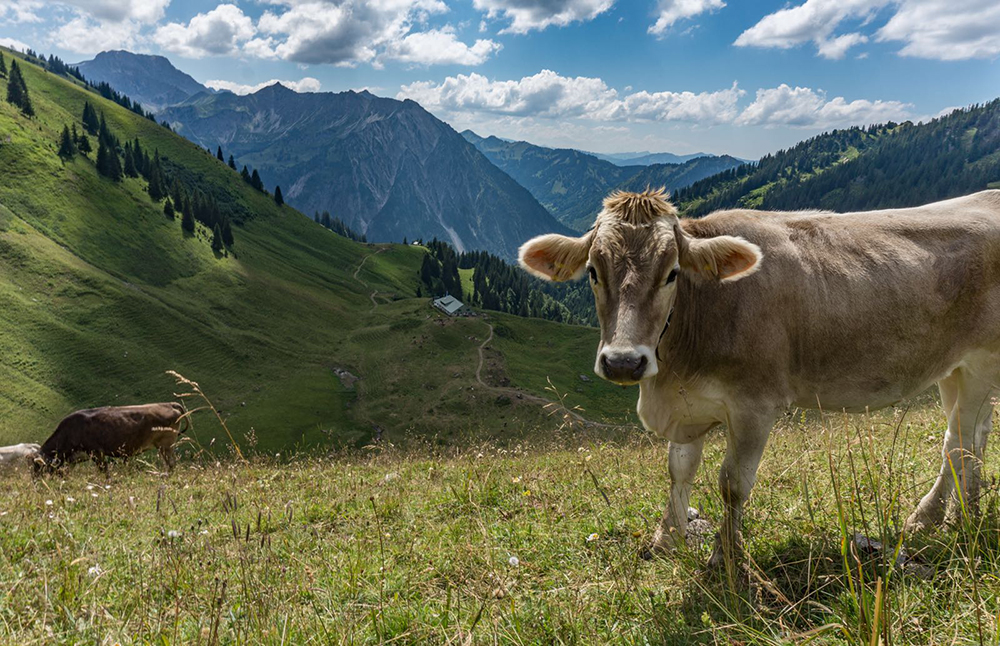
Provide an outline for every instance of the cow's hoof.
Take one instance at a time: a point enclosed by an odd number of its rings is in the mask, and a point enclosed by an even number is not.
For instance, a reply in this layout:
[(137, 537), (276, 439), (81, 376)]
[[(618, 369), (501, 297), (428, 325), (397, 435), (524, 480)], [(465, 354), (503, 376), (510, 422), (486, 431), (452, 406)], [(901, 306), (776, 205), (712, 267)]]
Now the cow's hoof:
[(654, 542), (642, 548), (639, 552), (639, 558), (645, 561), (650, 561), (661, 558), (666, 558), (674, 549), (672, 546), (660, 544), (654, 541)]
[(904, 524), (904, 533), (910, 535), (920, 533), (929, 529), (942, 523), (944, 519), (944, 509), (929, 510), (919, 506), (907, 519)]

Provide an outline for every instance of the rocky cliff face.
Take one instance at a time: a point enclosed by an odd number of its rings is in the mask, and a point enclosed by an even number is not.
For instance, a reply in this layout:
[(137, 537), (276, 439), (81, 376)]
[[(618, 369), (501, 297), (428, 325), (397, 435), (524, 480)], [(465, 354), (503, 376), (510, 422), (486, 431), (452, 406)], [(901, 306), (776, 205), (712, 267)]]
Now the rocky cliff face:
[(442, 238), (461, 250), (481, 249), (512, 259), (523, 240), (543, 232), (567, 232), (528, 191), (492, 163), (464, 138), (416, 103), (377, 97), (367, 92), (321, 93), (297, 93), (276, 84), (244, 97), (228, 93), (199, 95), (160, 114), (181, 134), (206, 147), (222, 146), (226, 154), (234, 154), (239, 163), (259, 170), (269, 189), (280, 184), (286, 201), (308, 214), (327, 210), (373, 241), (398, 241), (404, 238)]

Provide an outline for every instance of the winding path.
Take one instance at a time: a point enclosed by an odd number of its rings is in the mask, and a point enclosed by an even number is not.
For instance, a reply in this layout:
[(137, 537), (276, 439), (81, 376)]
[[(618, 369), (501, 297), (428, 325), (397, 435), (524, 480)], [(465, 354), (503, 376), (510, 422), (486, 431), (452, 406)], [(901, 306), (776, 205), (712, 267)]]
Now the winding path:
[[(368, 259), (373, 256), (386, 251), (385, 246), (372, 253), (366, 255), (357, 266), (353, 274), (353, 278), (367, 288), (370, 287), (367, 283), (359, 278), (359, 273)], [(377, 308), (378, 304), (375, 297), (378, 292), (379, 291), (375, 290), (369, 294), (369, 298), (372, 303), (371, 311), (373, 311)]]
[[(490, 323), (483, 321), (489, 328), (489, 335), (478, 347), (479, 360), (475, 374), (476, 380), (481, 387), (510, 396), (540, 404), (545, 408), (559, 406), (559, 404), (540, 396), (511, 387), (493, 386), (483, 381), (481, 373), (485, 360), (485, 348), (494, 337), (494, 326)], [(584, 426), (600, 428), (616, 428), (616, 425), (595, 422), (587, 419), (575, 411), (564, 408), (565, 413)]]

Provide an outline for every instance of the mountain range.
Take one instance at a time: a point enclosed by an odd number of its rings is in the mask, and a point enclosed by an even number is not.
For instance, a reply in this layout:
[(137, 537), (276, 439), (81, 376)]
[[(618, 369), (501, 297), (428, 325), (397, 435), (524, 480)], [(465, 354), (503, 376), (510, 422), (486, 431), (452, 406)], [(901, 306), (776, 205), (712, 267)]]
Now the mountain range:
[[(462, 136), (414, 102), (377, 97), (367, 92), (297, 93), (277, 84), (247, 95), (211, 91), (161, 58), (117, 51), (103, 53), (78, 67), (88, 79), (106, 82), (151, 109), (187, 139), (213, 150), (220, 145), (242, 165), (258, 170), (269, 188), (279, 185), (287, 202), (307, 213), (329, 212), (372, 241), (440, 238), (461, 250), (485, 250), (510, 260), (523, 240), (539, 233), (587, 229), (607, 192), (642, 181), (673, 190), (740, 163), (730, 157), (641, 153), (634, 164), (624, 165), (618, 154), (614, 162), (574, 150), (558, 150), (493, 137), (481, 138), (467, 131)], [(649, 163), (666, 159), (679, 163)]]
[(700, 152), (684, 155), (679, 155), (667, 152), (656, 153), (648, 151), (640, 152), (606, 153), (587, 152), (589, 154), (619, 166), (628, 166), (658, 164), (668, 163), (673, 164), (681, 164), (699, 157), (712, 156), (708, 153)]
[(530, 191), (534, 197), (562, 223), (578, 231), (583, 231), (590, 227), (606, 195), (615, 189), (632, 190), (663, 186), (670, 191), (687, 186), (699, 180), (740, 165), (742, 161), (729, 156), (699, 156), (678, 164), (660, 164), (620, 166), (591, 154), (572, 149), (555, 149), (539, 146), (523, 141), (510, 141), (493, 136), (483, 137), (467, 129), (461, 134), (473, 144), (493, 163)]
[(242, 163), (258, 170), (269, 186), (281, 185), (286, 201), (307, 213), (327, 211), (372, 241), (398, 241), (404, 238), (441, 238), (460, 250), (485, 250), (510, 259), (524, 240), (541, 233), (567, 231), (524, 188), (493, 164), (455, 131), (414, 102), (377, 97), (367, 92), (298, 93), (276, 84), (244, 97), (230, 93), (200, 94), (159, 114), (176, 132), (211, 150), (220, 145)]

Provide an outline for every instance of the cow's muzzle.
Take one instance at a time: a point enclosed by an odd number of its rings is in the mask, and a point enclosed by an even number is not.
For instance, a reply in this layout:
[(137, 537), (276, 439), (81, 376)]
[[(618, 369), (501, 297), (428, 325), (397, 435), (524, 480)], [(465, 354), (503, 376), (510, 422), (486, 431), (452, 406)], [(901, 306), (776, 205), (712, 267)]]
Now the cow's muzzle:
[(599, 360), (600, 370), (600, 375), (606, 379), (621, 384), (633, 384), (643, 379), (650, 364), (649, 360), (645, 353), (635, 352), (603, 352)]

